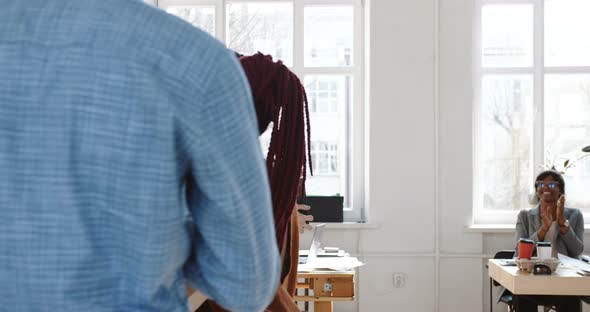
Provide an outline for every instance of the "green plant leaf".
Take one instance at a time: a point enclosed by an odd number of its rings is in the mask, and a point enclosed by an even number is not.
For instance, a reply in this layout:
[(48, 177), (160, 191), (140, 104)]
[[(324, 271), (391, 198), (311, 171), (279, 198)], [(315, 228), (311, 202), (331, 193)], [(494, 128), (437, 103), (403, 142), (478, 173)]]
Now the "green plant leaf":
[(566, 166), (567, 167), (570, 162), (570, 161), (568, 158), (564, 163), (563, 165), (565, 169)]

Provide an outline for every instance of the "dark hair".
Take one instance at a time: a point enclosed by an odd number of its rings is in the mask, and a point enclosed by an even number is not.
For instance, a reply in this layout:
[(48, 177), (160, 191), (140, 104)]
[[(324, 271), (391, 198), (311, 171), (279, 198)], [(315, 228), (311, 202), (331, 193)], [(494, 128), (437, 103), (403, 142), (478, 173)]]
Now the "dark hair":
[(306, 163), (308, 163), (311, 174), (311, 160), (309, 148), (310, 135), (309, 114), (305, 89), (296, 75), (292, 72), (280, 61), (274, 62), (271, 56), (258, 53), (251, 56), (241, 56), (239, 59), (249, 82), (254, 100), (260, 135), (264, 132), (272, 121), (273, 127), (266, 162), (271, 191), (276, 235), (279, 248), (281, 248), (286, 231), (297, 197), (305, 193)]
[(545, 179), (545, 178), (549, 176), (553, 177), (553, 179), (559, 183), (558, 185), (559, 189), (562, 194), (565, 194), (565, 184), (564, 180), (562, 176), (559, 172), (552, 170), (548, 170), (544, 171), (539, 174), (538, 175), (535, 180), (534, 185), (535, 191), (536, 189), (536, 185), (537, 181), (541, 181)]

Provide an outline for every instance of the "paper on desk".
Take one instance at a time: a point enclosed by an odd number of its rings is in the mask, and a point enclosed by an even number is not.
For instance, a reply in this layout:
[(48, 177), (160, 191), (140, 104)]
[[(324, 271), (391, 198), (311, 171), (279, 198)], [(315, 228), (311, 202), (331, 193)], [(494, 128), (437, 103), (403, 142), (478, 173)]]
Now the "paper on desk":
[(344, 271), (351, 270), (357, 267), (364, 265), (365, 264), (361, 262), (355, 257), (319, 257), (308, 263), (298, 265), (298, 271), (305, 272), (316, 270), (325, 270)]
[(561, 262), (562, 265), (567, 268), (572, 269), (581, 270), (590, 274), (590, 264), (587, 263), (577, 259), (566, 256), (562, 254), (558, 254), (558, 258)]

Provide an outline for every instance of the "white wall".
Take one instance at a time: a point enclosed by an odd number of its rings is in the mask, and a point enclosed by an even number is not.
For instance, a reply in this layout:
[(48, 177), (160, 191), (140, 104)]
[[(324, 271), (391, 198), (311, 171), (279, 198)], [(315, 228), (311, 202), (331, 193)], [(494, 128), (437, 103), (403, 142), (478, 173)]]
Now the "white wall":
[[(376, 230), (365, 230), (361, 244), (364, 259), (368, 265), (361, 270), (359, 289), (360, 300), (359, 311), (481, 311), (483, 302), (482, 249), (482, 234), (465, 234), (464, 227), (469, 223), (471, 207), (471, 58), (472, 0), (425, 0), (403, 1), (372, 0), (369, 7), (370, 39), (370, 121), (369, 160), (370, 216), (381, 226)], [(407, 276), (407, 286), (398, 289), (393, 287), (392, 276), (394, 272), (404, 272)]]
[[(366, 263), (357, 276), (357, 301), (341, 302), (335, 304), (335, 311), (454, 311), (489, 311), (488, 280), (484, 266), (486, 258), (501, 249), (513, 247), (513, 233), (491, 234), (465, 232), (471, 220), (472, 198), (472, 26), (473, 0), (366, 0), (369, 33), (367, 59), (368, 96), (370, 105), (367, 123), (369, 153), (368, 157), (367, 198), (371, 222), (379, 225), (373, 229), (333, 229), (326, 232), (326, 244), (344, 247)], [(405, 274), (407, 281), (404, 287), (394, 288), (393, 273)], [(506, 311), (505, 306), (495, 305), (495, 311)]]
[[(465, 231), (471, 222), (472, 200), (472, 33), (473, 0), (365, 0), (368, 18), (367, 57), (368, 98), (370, 103), (367, 119), (368, 143), (367, 200), (371, 223), (377, 224), (378, 228), (352, 229), (328, 229), (324, 239), (327, 245), (340, 246), (359, 256), (367, 264), (358, 271), (356, 302), (335, 302), (335, 311), (377, 311), (454, 312), (489, 311), (489, 282), (484, 264), (497, 250), (514, 248), (514, 233), (477, 233)], [(395, 288), (393, 282), (393, 273), (404, 275), (407, 280), (403, 287)], [(494, 311), (507, 311), (504, 305), (494, 303)], [(590, 311), (586, 304), (583, 310)]]
[[(368, 119), (368, 172), (367, 181), (370, 222), (379, 224), (377, 229), (327, 231), (326, 244), (345, 246), (354, 253), (358, 254), (367, 265), (361, 268), (358, 277), (357, 301), (353, 303), (342, 302), (335, 305), (337, 311), (477, 311), (482, 309), (483, 296), (482, 256), (482, 234), (465, 234), (464, 227), (468, 224), (471, 207), (471, 10), (472, 3), (467, 0), (370, 0), (366, 2), (370, 32), (368, 39), (368, 96), (370, 103)], [(394, 288), (393, 273), (405, 275), (407, 279), (404, 287)]]

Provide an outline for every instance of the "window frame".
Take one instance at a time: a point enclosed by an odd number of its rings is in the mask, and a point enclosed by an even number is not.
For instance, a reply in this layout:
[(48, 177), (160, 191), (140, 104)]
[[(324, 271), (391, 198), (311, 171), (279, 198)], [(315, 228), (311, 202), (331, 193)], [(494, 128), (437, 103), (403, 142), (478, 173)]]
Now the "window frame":
[[(565, 67), (551, 66), (546, 66), (544, 60), (544, 16), (545, 0), (476, 0), (473, 22), (473, 49), (472, 53), (473, 83), (473, 137), (472, 141), (473, 165), (473, 209), (472, 224), (514, 224), (519, 210), (506, 209), (502, 210), (495, 210), (485, 209), (481, 203), (482, 191), (478, 181), (481, 176), (479, 165), (480, 157), (479, 153), (481, 118), (480, 108), (481, 104), (482, 80), (487, 75), (500, 74), (498, 75), (520, 74), (531, 75), (533, 83), (533, 95), (532, 156), (532, 164), (533, 168), (543, 168), (544, 162), (544, 133), (545, 121), (544, 117), (545, 97), (545, 76), (549, 74), (590, 74), (590, 66), (569, 66)], [(532, 6), (533, 14), (533, 65), (526, 67), (482, 67), (482, 8), (487, 5), (521, 5), (528, 4)], [(586, 224), (590, 223), (590, 213), (584, 212)], [(530, 176), (532, 193), (532, 185), (534, 176)], [(536, 173), (538, 169), (533, 169)]]
[[(233, 2), (253, 2), (257, 3), (272, 2), (284, 2), (293, 3), (293, 64), (290, 68), (303, 82), (306, 75), (337, 75), (341, 76), (350, 75), (352, 82), (352, 105), (347, 110), (346, 140), (348, 143), (346, 147), (348, 156), (341, 160), (338, 166), (345, 167), (348, 174), (345, 184), (346, 188), (345, 192), (350, 199), (345, 198), (344, 217), (344, 222), (353, 222), (366, 221), (365, 202), (365, 112), (364, 55), (365, 51), (364, 46), (364, 0), (358, 0), (143, 0), (164, 10), (169, 6), (180, 6), (203, 5), (215, 7), (215, 37), (222, 42), (225, 42), (226, 32), (226, 4)], [(351, 5), (353, 10), (353, 41), (352, 48), (353, 62), (351, 66), (345, 67), (304, 67), (304, 8), (311, 6), (340, 6), (342, 5)]]
[[(337, 141), (317, 141), (311, 143), (312, 145), (310, 152), (313, 159), (314, 155), (317, 162), (312, 164), (315, 166), (314, 170), (314, 174), (323, 177), (328, 177), (338, 175), (330, 169), (335, 162), (336, 168), (336, 172), (338, 171), (341, 165), (338, 163), (338, 159), (337, 157), (340, 151), (339, 145)], [(325, 160), (327, 165), (327, 169), (323, 171), (320, 167), (321, 161), (321, 156), (325, 156)], [(333, 162), (333, 158), (337, 159)], [(322, 148), (325, 147), (325, 149)]]
[[(334, 85), (330, 83), (327, 90), (322, 90), (320, 87), (321, 83), (317, 80), (313, 81), (316, 86), (316, 90), (313, 91), (307, 90), (307, 96), (309, 104), (309, 109), (310, 113), (324, 115), (336, 115), (339, 113), (337, 108), (333, 109), (334, 101), (338, 101), (338, 98), (333, 96), (335, 94), (332, 87)], [(321, 98), (325, 93), (326, 99)], [(327, 109), (321, 109), (327, 107)], [(313, 105), (315, 102), (315, 107)]]

